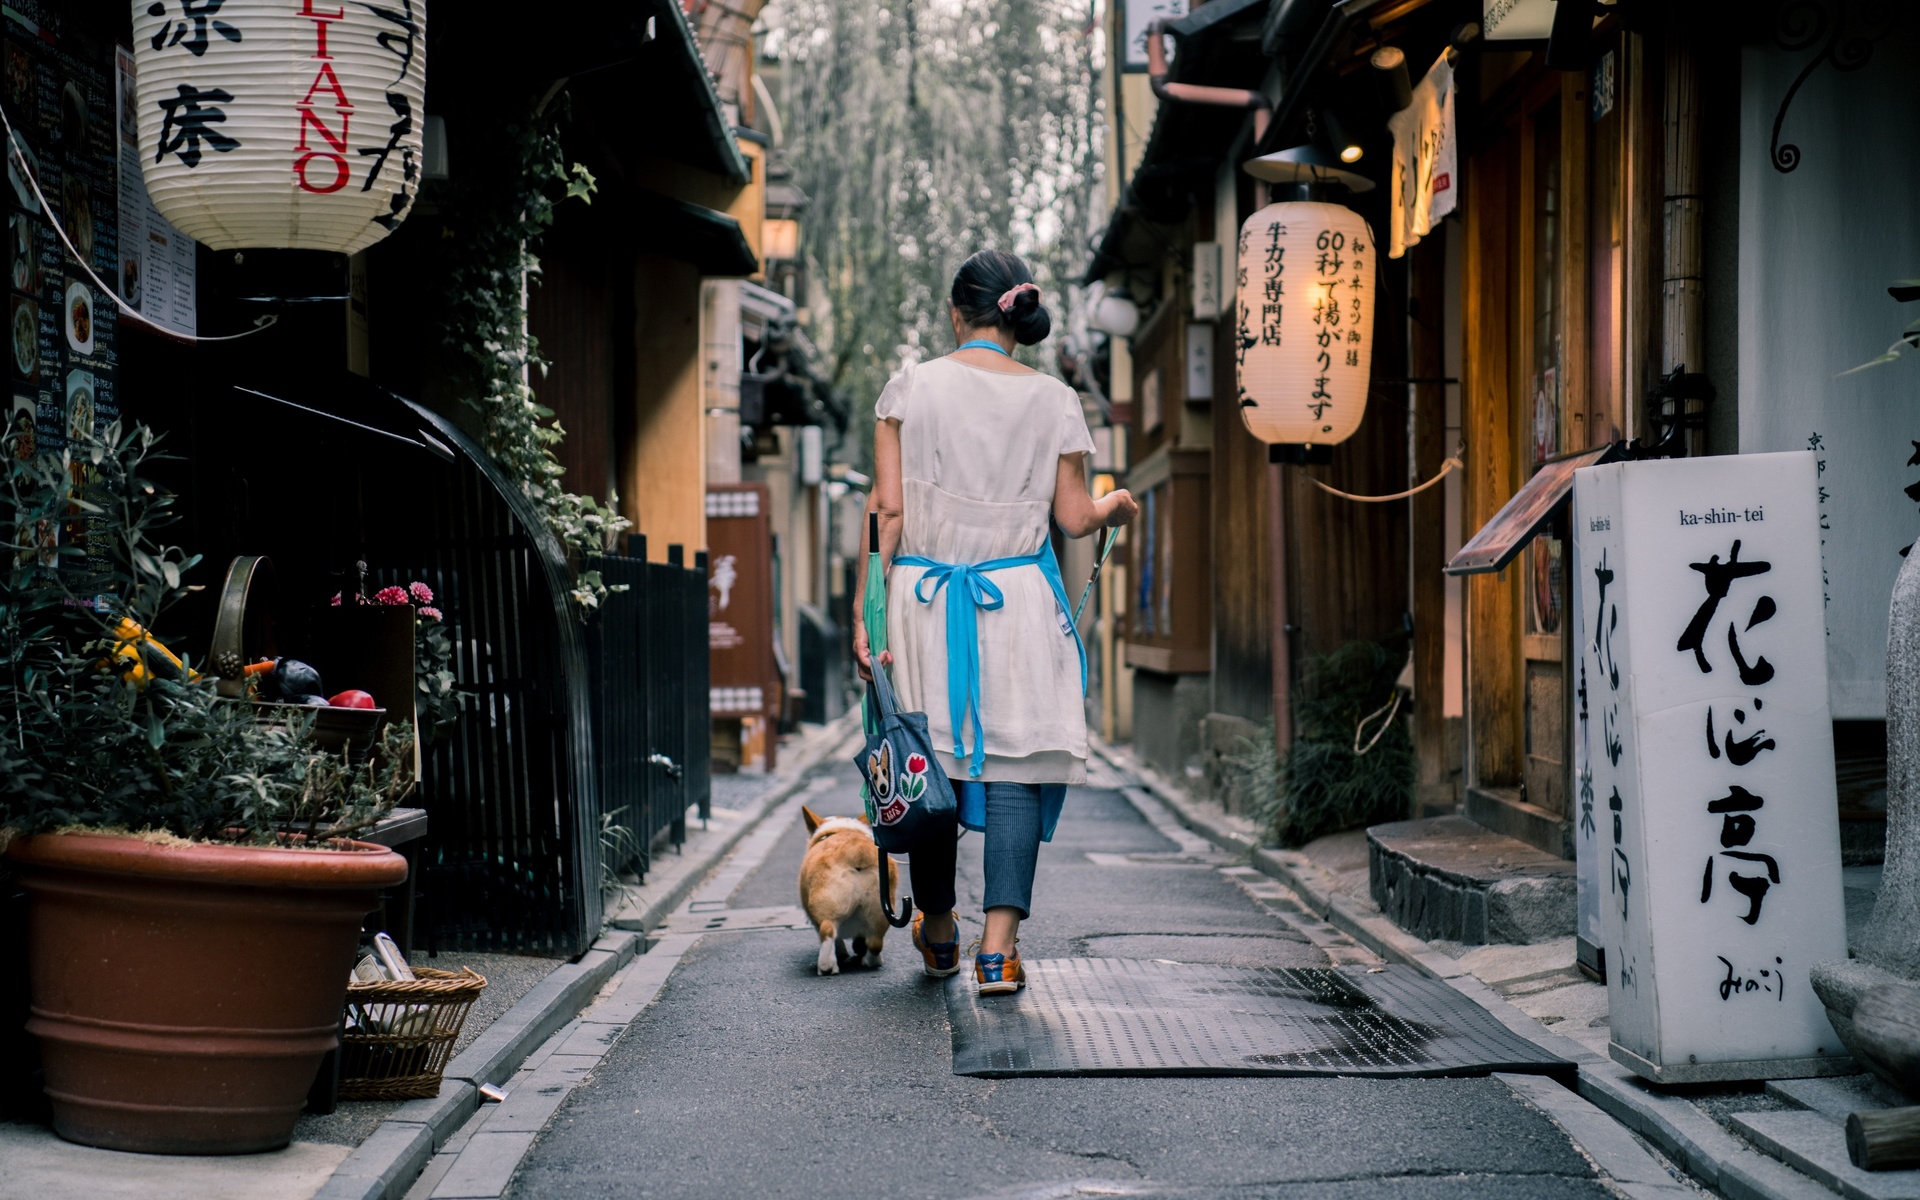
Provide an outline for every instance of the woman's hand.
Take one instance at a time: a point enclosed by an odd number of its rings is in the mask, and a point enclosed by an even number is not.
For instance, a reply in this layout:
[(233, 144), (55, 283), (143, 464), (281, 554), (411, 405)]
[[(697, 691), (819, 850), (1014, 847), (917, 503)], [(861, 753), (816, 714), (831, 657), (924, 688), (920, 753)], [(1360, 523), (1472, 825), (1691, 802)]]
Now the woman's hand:
[(1140, 508), (1139, 504), (1127, 489), (1117, 489), (1101, 499), (1100, 503), (1108, 507), (1102, 522), (1106, 527), (1115, 528), (1128, 524), (1139, 514)]
[[(869, 639), (863, 624), (856, 622), (853, 637), (853, 647), (857, 665), (857, 672), (862, 680), (869, 683), (873, 681), (872, 670), (872, 662)], [(881, 666), (890, 668), (894, 662), (890, 651), (881, 651)]]

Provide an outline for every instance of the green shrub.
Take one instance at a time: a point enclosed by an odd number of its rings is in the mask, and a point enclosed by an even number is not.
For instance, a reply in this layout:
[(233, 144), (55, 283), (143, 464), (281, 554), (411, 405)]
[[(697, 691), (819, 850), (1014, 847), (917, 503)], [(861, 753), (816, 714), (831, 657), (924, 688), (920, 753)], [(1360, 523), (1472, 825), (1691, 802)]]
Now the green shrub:
[(1249, 811), (1279, 845), (1298, 846), (1328, 834), (1407, 817), (1411, 809), (1415, 774), (1413, 747), (1405, 719), (1407, 708), (1392, 709), (1396, 680), (1405, 662), (1404, 653), (1370, 641), (1356, 641), (1310, 663), (1294, 698), (1296, 737), (1286, 756), (1276, 755), (1272, 733), (1244, 742), (1244, 751), (1224, 759), (1228, 770), (1252, 800)]

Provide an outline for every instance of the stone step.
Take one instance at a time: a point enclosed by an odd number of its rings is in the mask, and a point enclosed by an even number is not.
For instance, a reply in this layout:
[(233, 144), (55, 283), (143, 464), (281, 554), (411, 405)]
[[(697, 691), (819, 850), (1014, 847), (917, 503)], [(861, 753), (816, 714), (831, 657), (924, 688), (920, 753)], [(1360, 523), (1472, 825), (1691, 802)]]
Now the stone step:
[(1866, 1073), (1852, 1076), (1774, 1080), (1766, 1084), (1767, 1093), (1814, 1112), (1835, 1124), (1844, 1126), (1848, 1116), (1855, 1111), (1884, 1109), (1891, 1106), (1885, 1095), (1890, 1090)]
[(1539, 942), (1574, 935), (1576, 916), (1575, 864), (1455, 815), (1373, 826), (1368, 831), (1370, 895), (1392, 921), (1417, 937), (1470, 944)]
[(1920, 1170), (1867, 1171), (1854, 1167), (1848, 1156), (1844, 1128), (1814, 1111), (1770, 1111), (1733, 1114), (1730, 1119), (1736, 1131), (1767, 1153), (1851, 1200), (1920, 1200)]

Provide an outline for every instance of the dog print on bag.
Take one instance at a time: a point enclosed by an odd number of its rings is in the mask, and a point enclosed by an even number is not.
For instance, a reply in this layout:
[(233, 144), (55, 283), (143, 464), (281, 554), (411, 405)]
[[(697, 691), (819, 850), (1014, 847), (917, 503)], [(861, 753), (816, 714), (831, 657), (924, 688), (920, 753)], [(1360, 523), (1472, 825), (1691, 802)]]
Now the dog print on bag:
[(906, 813), (908, 806), (926, 793), (928, 762), (924, 755), (917, 753), (909, 753), (904, 761), (905, 770), (901, 772), (894, 787), (891, 801), (882, 801), (879, 810), (879, 822), (884, 825), (895, 825)]
[(891, 767), (892, 752), (890, 741), (882, 740), (876, 750), (869, 754), (866, 765), (866, 773), (871, 797), (878, 804), (884, 806), (893, 794)]

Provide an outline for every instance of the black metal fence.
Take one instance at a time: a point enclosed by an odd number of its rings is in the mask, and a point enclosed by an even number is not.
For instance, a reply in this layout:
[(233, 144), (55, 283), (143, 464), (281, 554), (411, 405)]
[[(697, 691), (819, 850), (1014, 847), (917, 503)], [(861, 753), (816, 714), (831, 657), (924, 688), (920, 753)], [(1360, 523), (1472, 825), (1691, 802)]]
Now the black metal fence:
[(710, 812), (706, 563), (704, 554), (696, 556), (694, 568), (645, 561), (645, 539), (632, 538), (632, 556), (607, 555), (593, 561), (607, 584), (628, 589), (609, 596), (589, 629), (599, 784), (600, 869), (606, 882), (623, 877), (644, 878), (658, 849), (685, 841), (687, 812), (692, 807), (703, 820)]

